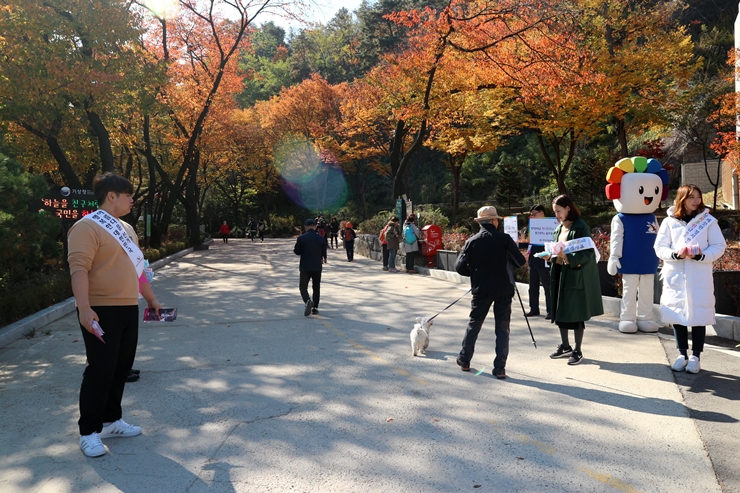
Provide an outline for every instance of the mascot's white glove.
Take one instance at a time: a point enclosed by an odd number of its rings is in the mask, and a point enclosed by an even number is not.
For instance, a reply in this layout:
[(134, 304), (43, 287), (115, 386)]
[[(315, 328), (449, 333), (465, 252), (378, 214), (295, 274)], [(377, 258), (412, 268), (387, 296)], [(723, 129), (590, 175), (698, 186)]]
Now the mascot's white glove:
[(614, 276), (618, 273), (618, 269), (621, 268), (621, 264), (619, 258), (617, 257), (609, 257), (607, 265), (607, 272), (612, 276)]

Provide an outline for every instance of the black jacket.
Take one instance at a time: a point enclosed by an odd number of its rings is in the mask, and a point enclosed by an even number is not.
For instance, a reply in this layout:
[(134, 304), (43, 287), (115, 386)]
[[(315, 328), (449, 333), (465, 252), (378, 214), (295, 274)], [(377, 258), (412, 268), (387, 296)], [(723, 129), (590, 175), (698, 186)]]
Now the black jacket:
[(520, 267), (525, 264), (525, 259), (519, 250), (517, 245), (509, 235), (499, 231), (491, 224), (482, 224), (480, 232), (467, 240), (459, 256), (455, 266), (456, 271), (461, 275), (471, 277), (472, 295), (486, 296), (500, 294), (508, 296), (514, 296), (514, 269)]
[(301, 256), (300, 261), (299, 270), (305, 272), (313, 272), (322, 270), (323, 259), (327, 257), (327, 240), (314, 230), (309, 229), (305, 234), (298, 236), (294, 249), (294, 253)]

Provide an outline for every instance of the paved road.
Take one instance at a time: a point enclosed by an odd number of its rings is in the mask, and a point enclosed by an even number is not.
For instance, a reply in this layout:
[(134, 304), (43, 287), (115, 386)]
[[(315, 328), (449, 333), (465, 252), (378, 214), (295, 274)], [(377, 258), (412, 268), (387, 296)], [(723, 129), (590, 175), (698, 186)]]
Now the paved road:
[[(736, 432), (740, 410), (716, 402), (737, 404), (737, 392), (713, 390), (724, 379), (737, 390), (737, 357), (711, 354), (704, 358), (708, 371), (691, 381), (681, 374), (677, 386), (659, 336), (619, 334), (614, 320), (598, 319), (588, 324), (582, 365), (572, 367), (547, 357), (560, 340), (556, 329), (542, 318), (533, 320), (538, 349), (532, 345), (524, 320), (515, 308), (507, 381), (496, 380), (490, 373), (494, 345), (491, 321), (484, 325), (469, 375), (455, 365), (469, 306), (466, 298), (435, 319), (428, 356), (413, 358), (408, 335), (416, 316), (433, 314), (464, 293), (467, 287), (418, 275), (384, 273), (377, 262), (360, 257), (348, 264), (342, 250), (331, 250), (324, 275), (320, 316), (303, 317), (297, 286), (297, 262), (290, 240), (269, 240), (264, 243), (231, 240), (227, 245), (217, 242), (159, 270), (154, 287), (162, 304), (180, 309), (177, 322), (142, 324), (136, 366), (143, 371), (141, 380), (126, 387), (123, 418), (144, 428), (140, 437), (105, 440), (109, 453), (98, 459), (87, 458), (78, 450), (77, 401), (85, 349), (73, 314), (0, 350), (0, 492), (19, 492), (396, 492), (611, 492), (740, 491), (739, 482), (719, 484), (712, 444), (705, 447), (705, 424), (724, 437)], [(692, 405), (693, 394), (708, 396), (707, 405)]]

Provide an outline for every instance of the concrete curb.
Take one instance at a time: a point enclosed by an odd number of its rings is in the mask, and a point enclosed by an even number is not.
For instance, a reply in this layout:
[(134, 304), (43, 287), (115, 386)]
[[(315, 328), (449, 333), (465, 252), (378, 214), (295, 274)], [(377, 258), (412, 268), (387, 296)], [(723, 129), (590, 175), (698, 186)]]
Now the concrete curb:
[[(74, 296), (67, 299), (7, 326), (0, 328), (0, 348), (2, 348), (42, 327), (59, 319), (76, 310), (75, 305)], [(193, 252), (193, 247), (187, 249), (173, 254), (150, 264), (150, 266), (153, 270), (157, 270), (172, 262)], [(203, 243), (210, 245), (214, 240), (210, 240)]]

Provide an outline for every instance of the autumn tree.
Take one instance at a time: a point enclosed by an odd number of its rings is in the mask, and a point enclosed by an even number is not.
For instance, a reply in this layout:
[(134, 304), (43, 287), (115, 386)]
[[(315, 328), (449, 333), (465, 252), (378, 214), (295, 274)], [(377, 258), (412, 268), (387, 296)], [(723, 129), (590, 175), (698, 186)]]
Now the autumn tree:
[(94, 176), (101, 171), (113, 171), (115, 159), (121, 148), (117, 130), (129, 109), (134, 108), (140, 103), (143, 90), (157, 78), (156, 73), (143, 70), (145, 56), (138, 43), (141, 33), (139, 19), (130, 9), (130, 3), (116, 0), (97, 4), (94, 9), (84, 0), (30, 0), (0, 6), (0, 54), (3, 66), (3, 75), (0, 79), (0, 119), (26, 131), (36, 142), (21, 135), (16, 143), (22, 149), (32, 149), (40, 144), (45, 148), (44, 152), (33, 151), (38, 170), (60, 178), (63, 183), (76, 188), (89, 187)]
[[(200, 143), (214, 105), (234, 103), (231, 95), (237, 93), (242, 80), (236, 69), (235, 56), (248, 39), (249, 29), (256, 17), (269, 11), (291, 16), (295, 8), (306, 4), (299, 0), (232, 0), (179, 0), (180, 11), (172, 20), (162, 13), (147, 7), (155, 19), (150, 25), (147, 47), (167, 68), (167, 83), (159, 87), (159, 101), (163, 108), (157, 117), (169, 120), (168, 139), (180, 152), (179, 166), (170, 174), (160, 165), (151, 141), (145, 139), (143, 151), (152, 170), (156, 170), (170, 193), (162, 214), (160, 233), (171, 220), (175, 202), (179, 199), (185, 207), (191, 243), (200, 243), (198, 201), (200, 196), (198, 174), (202, 156)], [(145, 137), (149, 131), (150, 122), (145, 118)]]

